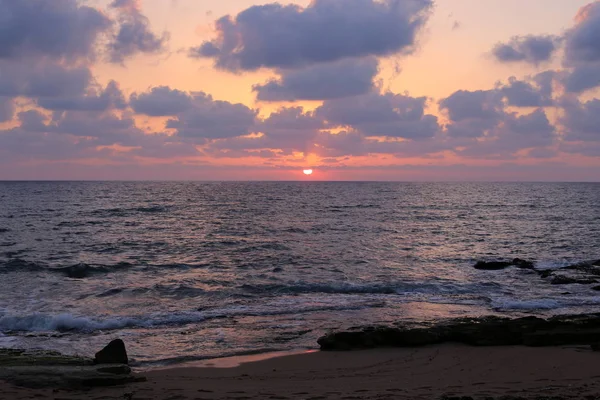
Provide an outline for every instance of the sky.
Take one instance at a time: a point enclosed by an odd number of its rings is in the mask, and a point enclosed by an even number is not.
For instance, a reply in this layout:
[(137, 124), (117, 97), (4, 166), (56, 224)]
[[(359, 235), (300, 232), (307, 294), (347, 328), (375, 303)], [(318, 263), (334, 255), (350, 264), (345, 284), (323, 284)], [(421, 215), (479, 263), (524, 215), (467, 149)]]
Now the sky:
[[(600, 175), (600, 2), (573, 0), (301, 0), (286, 2), (233, 0), (0, 0), (0, 180), (247, 180), (554, 181), (599, 181)], [(309, 177), (302, 172), (309, 167), (315, 172)]]

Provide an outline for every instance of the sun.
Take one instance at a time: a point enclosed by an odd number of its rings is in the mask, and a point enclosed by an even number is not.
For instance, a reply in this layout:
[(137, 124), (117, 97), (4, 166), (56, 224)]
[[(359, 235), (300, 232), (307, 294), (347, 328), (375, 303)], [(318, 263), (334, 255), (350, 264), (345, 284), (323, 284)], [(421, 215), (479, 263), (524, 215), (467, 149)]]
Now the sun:
[(313, 170), (311, 169), (307, 169), (303, 170), (303, 173), (308, 176), (312, 175), (313, 174)]

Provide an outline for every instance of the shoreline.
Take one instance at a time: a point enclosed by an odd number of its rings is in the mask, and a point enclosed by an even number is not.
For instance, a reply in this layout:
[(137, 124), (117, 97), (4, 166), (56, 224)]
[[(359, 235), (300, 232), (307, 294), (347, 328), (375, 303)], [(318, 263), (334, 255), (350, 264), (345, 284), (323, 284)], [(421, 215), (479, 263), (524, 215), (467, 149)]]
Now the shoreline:
[(148, 373), (158, 371), (164, 371), (173, 369), (196, 368), (200, 369), (205, 368), (226, 369), (239, 367), (246, 364), (270, 360), (285, 357), (315, 353), (321, 351), (317, 348), (313, 349), (303, 349), (279, 351), (269, 351), (238, 355), (220, 357), (174, 363), (166, 365), (161, 365), (146, 367), (140, 367), (132, 366), (133, 370), (140, 373)]
[(62, 355), (58, 353), (15, 350), (6, 350), (0, 360), (0, 378), (7, 380), (0, 388), (0, 399), (31, 400), (38, 399), (85, 400), (183, 400), (304, 399), (308, 400), (399, 399), (417, 399), (506, 400), (527, 399), (550, 400), (573, 399), (600, 400), (600, 373), (596, 370), (600, 357), (600, 314), (566, 315), (545, 319), (530, 317), (513, 319), (496, 317), (464, 318), (427, 326), (415, 327), (399, 323), (386, 327), (366, 327), (328, 333), (317, 340), (323, 351), (307, 350), (256, 353), (193, 361), (130, 371), (124, 341), (115, 339), (95, 355), (95, 359)]
[(317, 352), (276, 357), (222, 368), (217, 366), (181, 366), (145, 372), (147, 381), (109, 388), (96, 388), (84, 392), (47, 389), (26, 389), (8, 385), (0, 385), (0, 398), (23, 400), (42, 399), (89, 400), (134, 399), (142, 400), (165, 399), (192, 400), (225, 399), (311, 399), (315, 400), (386, 399), (441, 399), (445, 396), (470, 396), (474, 399), (509, 397), (515, 398), (536, 399), (550, 396), (554, 399), (600, 398), (600, 372), (596, 371), (600, 355), (583, 346), (570, 346), (535, 348), (514, 346), (498, 347), (474, 347), (457, 344), (443, 344), (416, 348), (384, 348), (343, 352)]

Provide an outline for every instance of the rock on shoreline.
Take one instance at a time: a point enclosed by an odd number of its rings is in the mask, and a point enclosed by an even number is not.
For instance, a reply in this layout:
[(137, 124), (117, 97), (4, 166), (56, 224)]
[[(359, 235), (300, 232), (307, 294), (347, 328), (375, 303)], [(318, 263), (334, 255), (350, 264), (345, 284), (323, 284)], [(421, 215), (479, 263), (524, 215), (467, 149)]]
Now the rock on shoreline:
[[(552, 285), (561, 285), (580, 284), (587, 285), (599, 283), (600, 275), (600, 260), (595, 260), (583, 262), (556, 269), (538, 269), (532, 261), (516, 258), (510, 261), (503, 260), (499, 261), (479, 261), (472, 267), (478, 270), (485, 271), (498, 271), (513, 267), (530, 270), (535, 272), (543, 279), (548, 279)], [(600, 287), (594, 287), (593, 290), (600, 290)]]
[[(113, 359), (119, 361), (126, 360), (126, 354), (124, 345), (121, 340), (111, 344), (96, 354), (101, 354), (101, 360), (82, 357), (64, 355), (56, 352), (37, 350), (0, 349), (0, 380), (20, 386), (31, 388), (51, 388), (83, 389), (93, 387), (115, 386), (133, 382), (142, 381), (146, 379), (132, 374), (129, 366), (125, 363), (114, 363)], [(116, 358), (110, 358), (112, 352), (113, 357), (116, 353)], [(121, 351), (125, 353), (124, 359)], [(117, 353), (113, 352), (116, 347)], [(108, 354), (108, 358), (104, 357)]]
[(349, 350), (382, 347), (414, 347), (452, 342), (476, 346), (495, 346), (514, 345), (537, 346), (554, 346), (572, 344), (580, 344), (591, 345), (600, 342), (600, 314), (558, 316), (546, 319), (535, 317), (528, 317), (515, 319), (496, 317), (468, 318), (457, 319), (426, 327), (415, 328), (405, 327), (369, 327), (327, 334), (318, 340), (321, 350)]

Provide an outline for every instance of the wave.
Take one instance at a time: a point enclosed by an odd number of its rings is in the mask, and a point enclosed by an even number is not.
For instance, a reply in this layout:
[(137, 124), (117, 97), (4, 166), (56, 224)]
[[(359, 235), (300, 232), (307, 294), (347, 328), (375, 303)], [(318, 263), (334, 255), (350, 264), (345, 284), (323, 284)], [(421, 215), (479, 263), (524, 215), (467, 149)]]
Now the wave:
[(147, 205), (145, 206), (141, 206), (130, 208), (115, 208), (99, 209), (91, 211), (90, 214), (95, 216), (110, 217), (118, 217), (125, 216), (137, 213), (158, 213), (167, 212), (169, 209), (169, 207), (160, 205)]
[(491, 308), (497, 311), (522, 311), (549, 310), (561, 308), (561, 304), (559, 301), (550, 299), (517, 300), (511, 299), (492, 299), (491, 304)]
[(325, 284), (317, 283), (295, 283), (287, 285), (279, 284), (252, 285), (246, 284), (238, 287), (237, 289), (254, 294), (308, 294), (313, 293), (336, 294), (377, 294), (400, 295), (413, 293), (464, 294), (472, 293), (474, 291), (488, 291), (491, 289), (500, 289), (501, 285), (494, 282), (486, 282), (474, 284), (459, 284), (451, 282), (427, 283), (412, 282), (380, 283), (329, 283)]
[(330, 311), (346, 311), (367, 308), (384, 307), (384, 302), (360, 302), (353, 304), (320, 305), (293, 307), (286, 309), (276, 307), (269, 309), (253, 306), (242, 306), (204, 311), (190, 311), (186, 312), (154, 314), (135, 316), (125, 316), (102, 319), (94, 317), (78, 316), (66, 313), (56, 315), (39, 313), (27, 315), (6, 315), (0, 317), (0, 332), (46, 332), (50, 331), (67, 332), (83, 332), (88, 333), (96, 331), (159, 327), (164, 326), (178, 326), (202, 322), (213, 319), (219, 319), (233, 317), (247, 317), (270, 316)]
[(497, 311), (525, 311), (548, 310), (554, 310), (571, 307), (577, 307), (596, 306), (600, 305), (600, 298), (593, 296), (586, 298), (578, 298), (552, 299), (543, 298), (537, 299), (505, 299), (507, 298), (492, 299), (491, 304), (491, 308)]
[(71, 278), (80, 279), (86, 278), (98, 274), (105, 274), (121, 270), (127, 269), (132, 267), (134, 265), (127, 263), (123, 262), (115, 265), (110, 266), (104, 265), (92, 265), (83, 263), (70, 266), (66, 267), (56, 268), (51, 268), (50, 271), (57, 272), (63, 274), (67, 277)]
[(39, 271), (43, 270), (48, 267), (39, 263), (27, 261), (19, 258), (13, 258), (8, 261), (4, 262), (0, 271), (5, 272), (22, 271), (26, 272), (33, 271)]
[(133, 264), (122, 262), (112, 265), (98, 265), (82, 263), (64, 267), (57, 267), (48, 265), (44, 263), (29, 261), (18, 258), (14, 258), (5, 262), (4, 262), (0, 268), (0, 272), (19, 272), (44, 271), (58, 273), (70, 278), (83, 279), (98, 274), (105, 274), (128, 269), (133, 267)]

